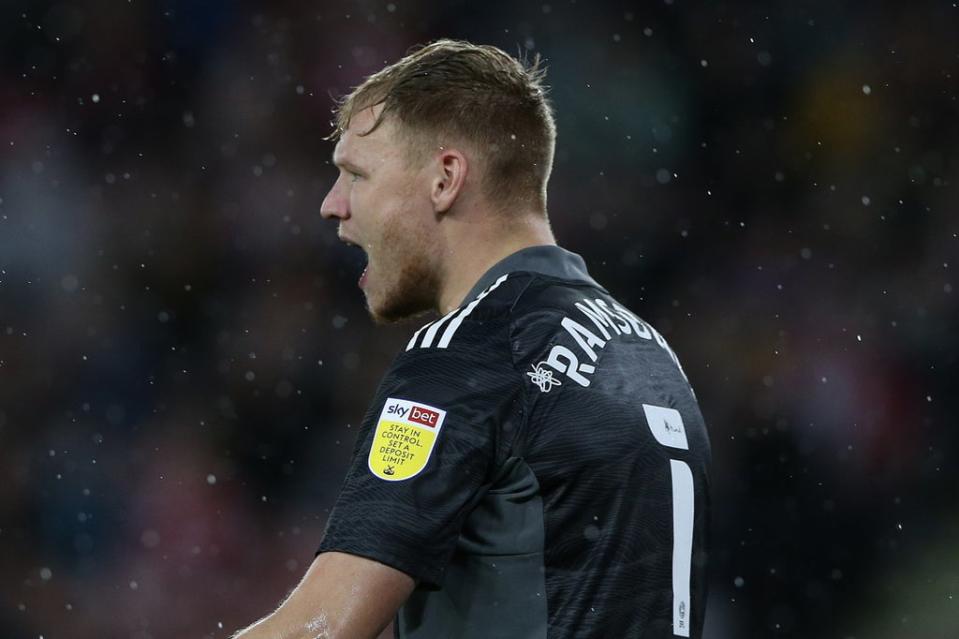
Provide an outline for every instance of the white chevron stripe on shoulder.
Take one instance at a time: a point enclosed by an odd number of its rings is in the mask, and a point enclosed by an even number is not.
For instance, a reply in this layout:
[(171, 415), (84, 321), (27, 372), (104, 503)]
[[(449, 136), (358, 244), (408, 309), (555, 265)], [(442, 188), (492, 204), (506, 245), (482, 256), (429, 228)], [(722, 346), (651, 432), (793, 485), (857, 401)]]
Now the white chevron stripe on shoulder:
[(405, 350), (407, 351), (411, 350), (414, 346), (421, 333), (430, 326), (436, 322), (434, 321), (428, 323), (417, 330), (409, 341)]
[(420, 347), (425, 348), (432, 346), (433, 341), (441, 326), (443, 325), (457, 313), (461, 310), (457, 308), (433, 323), (426, 332), (420, 345)]
[(488, 288), (477, 296), (476, 299), (467, 306), (450, 322), (437, 345), (438, 348), (447, 348), (451, 340), (464, 319), (469, 316), (480, 302), (507, 279), (508, 274), (504, 274), (499, 278)]

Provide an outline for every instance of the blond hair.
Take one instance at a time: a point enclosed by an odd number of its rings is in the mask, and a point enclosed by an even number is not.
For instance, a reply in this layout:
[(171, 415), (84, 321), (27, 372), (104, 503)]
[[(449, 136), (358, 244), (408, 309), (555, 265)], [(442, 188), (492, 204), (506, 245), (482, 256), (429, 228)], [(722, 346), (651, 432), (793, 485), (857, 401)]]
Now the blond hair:
[(411, 50), (404, 58), (372, 75), (336, 104), (331, 139), (337, 140), (348, 127), (352, 117), (361, 110), (382, 104), (382, 109), (372, 127), (364, 135), (378, 128), (385, 118), (395, 118), (402, 136), (413, 146), (415, 156), (424, 159), (445, 143), (466, 142), (486, 166), (481, 186), (489, 199), (507, 209), (523, 204), (546, 213), (546, 185), (552, 168), (556, 131), (551, 107), (546, 96), (545, 71), (537, 54), (531, 64), (511, 56), (496, 47), (444, 39)]

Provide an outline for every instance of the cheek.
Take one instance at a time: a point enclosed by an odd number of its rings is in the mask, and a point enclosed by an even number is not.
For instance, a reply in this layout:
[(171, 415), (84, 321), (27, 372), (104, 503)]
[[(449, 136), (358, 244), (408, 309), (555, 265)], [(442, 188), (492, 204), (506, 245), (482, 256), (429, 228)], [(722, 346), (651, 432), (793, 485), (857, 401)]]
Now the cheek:
[(418, 253), (428, 241), (432, 229), (430, 223), (433, 214), (429, 197), (416, 175), (400, 173), (374, 183), (370, 182), (359, 184), (353, 191), (351, 202), (362, 214), (363, 222), (368, 230), (367, 235), (374, 250), (380, 254), (387, 254), (402, 260), (409, 252)]
[(405, 208), (418, 208), (429, 202), (429, 185), (421, 170), (393, 170), (384, 176), (383, 186), (396, 201), (401, 202)]

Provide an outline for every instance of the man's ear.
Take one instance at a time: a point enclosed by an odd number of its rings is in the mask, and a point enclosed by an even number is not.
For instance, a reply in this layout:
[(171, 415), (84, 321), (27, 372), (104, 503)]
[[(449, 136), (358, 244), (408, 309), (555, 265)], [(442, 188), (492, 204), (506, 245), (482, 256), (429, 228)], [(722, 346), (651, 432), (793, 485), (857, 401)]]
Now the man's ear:
[(449, 148), (441, 148), (434, 161), (436, 169), (431, 185), (431, 191), (430, 196), (436, 213), (444, 213), (450, 209), (464, 188), (469, 166), (466, 156), (457, 149)]

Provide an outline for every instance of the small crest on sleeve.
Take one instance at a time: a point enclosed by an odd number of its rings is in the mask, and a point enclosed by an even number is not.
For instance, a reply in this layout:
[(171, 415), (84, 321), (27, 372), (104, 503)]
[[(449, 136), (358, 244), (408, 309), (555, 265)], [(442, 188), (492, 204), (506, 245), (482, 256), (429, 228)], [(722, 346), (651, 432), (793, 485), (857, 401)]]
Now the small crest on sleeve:
[(368, 465), (374, 476), (387, 481), (402, 481), (413, 477), (423, 470), (430, 457), (446, 416), (446, 411), (417, 402), (388, 397), (378, 419), (368, 459)]

